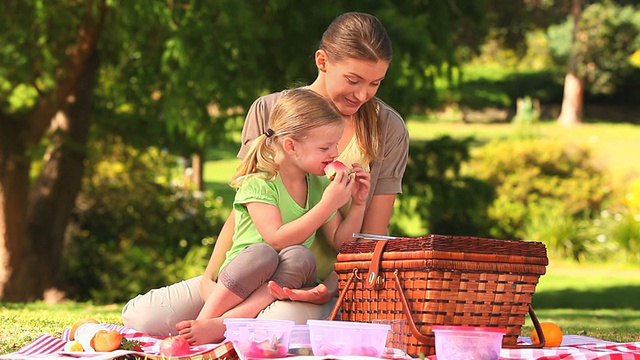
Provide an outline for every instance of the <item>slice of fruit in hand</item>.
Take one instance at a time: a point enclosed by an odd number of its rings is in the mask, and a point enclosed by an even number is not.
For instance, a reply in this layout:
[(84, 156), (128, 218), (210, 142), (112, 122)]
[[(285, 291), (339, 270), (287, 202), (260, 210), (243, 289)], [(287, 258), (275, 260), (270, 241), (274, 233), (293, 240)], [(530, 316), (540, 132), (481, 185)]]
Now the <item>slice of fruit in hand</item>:
[(330, 181), (333, 181), (337, 173), (341, 171), (346, 173), (348, 175), (350, 172), (349, 168), (344, 164), (341, 162), (336, 160), (326, 165), (324, 169), (325, 175)]

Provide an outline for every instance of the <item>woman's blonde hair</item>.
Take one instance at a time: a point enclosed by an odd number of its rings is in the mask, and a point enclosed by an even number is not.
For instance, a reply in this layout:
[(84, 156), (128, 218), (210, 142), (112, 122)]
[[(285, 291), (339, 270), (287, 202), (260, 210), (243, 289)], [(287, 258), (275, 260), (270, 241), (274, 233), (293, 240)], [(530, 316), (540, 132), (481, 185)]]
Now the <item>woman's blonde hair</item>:
[[(375, 62), (382, 61), (389, 63), (392, 57), (392, 44), (386, 30), (380, 21), (374, 15), (358, 12), (348, 12), (337, 17), (325, 31), (320, 42), (319, 49), (324, 50), (330, 61), (339, 62), (346, 59), (355, 59)], [(375, 97), (361, 106), (353, 118), (356, 136), (360, 148), (364, 155), (366, 161), (376, 160), (380, 139), (380, 134), (378, 126), (378, 112), (381, 105), (379, 100)]]
[(274, 179), (278, 171), (278, 166), (275, 160), (280, 143), (280, 139), (287, 137), (299, 141), (306, 137), (312, 129), (328, 125), (342, 126), (344, 122), (343, 117), (333, 105), (321, 96), (311, 90), (300, 88), (287, 90), (276, 103), (270, 115), (268, 131), (254, 139), (248, 152), (237, 168), (231, 180), (231, 186), (238, 188), (244, 177), (250, 174), (256, 174), (268, 180)]

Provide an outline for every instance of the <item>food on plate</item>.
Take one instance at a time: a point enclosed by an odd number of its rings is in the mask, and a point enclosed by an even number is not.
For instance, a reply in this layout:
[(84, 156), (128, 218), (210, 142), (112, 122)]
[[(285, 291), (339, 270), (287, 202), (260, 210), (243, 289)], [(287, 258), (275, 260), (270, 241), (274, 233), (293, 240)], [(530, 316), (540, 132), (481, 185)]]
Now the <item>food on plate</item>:
[(186, 340), (179, 336), (170, 336), (161, 341), (160, 347), (160, 351), (161, 355), (168, 357), (173, 357), (187, 355), (190, 353), (190, 346)]
[(347, 176), (350, 172), (350, 169), (343, 163), (339, 161), (336, 160), (326, 165), (324, 169), (325, 175), (329, 180), (333, 181), (337, 173), (341, 171), (347, 174)]
[(76, 322), (72, 327), (70, 333), (70, 340), (75, 340), (75, 335), (78, 328), (80, 326), (84, 324), (89, 323), (97, 324), (100, 323), (96, 320), (91, 318), (83, 318)]
[[(109, 352), (118, 349), (122, 343), (123, 335), (117, 331), (108, 329), (108, 328), (94, 319), (82, 319), (72, 326), (70, 336), (71, 341), (75, 341), (82, 347), (82, 351), (87, 352)], [(75, 349), (79, 348), (76, 345)]]
[(73, 340), (71, 340), (64, 344), (64, 351), (67, 352), (83, 352), (84, 350), (82, 346), (79, 341)]

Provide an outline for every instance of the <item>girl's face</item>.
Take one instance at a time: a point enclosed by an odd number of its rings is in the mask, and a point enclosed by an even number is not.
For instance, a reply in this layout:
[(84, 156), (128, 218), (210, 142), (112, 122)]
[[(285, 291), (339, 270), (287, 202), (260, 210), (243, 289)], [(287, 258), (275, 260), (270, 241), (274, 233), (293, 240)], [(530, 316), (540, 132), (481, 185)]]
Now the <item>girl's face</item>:
[(299, 167), (306, 172), (319, 176), (324, 175), (324, 167), (338, 156), (338, 150), (337, 145), (344, 130), (344, 126), (332, 125), (325, 125), (314, 129), (309, 132), (308, 136), (298, 141), (294, 141), (294, 157)]
[(377, 92), (389, 66), (388, 62), (382, 61), (375, 62), (351, 58), (346, 59), (338, 62), (332, 62), (325, 58), (323, 67), (325, 75), (326, 96), (331, 100), (343, 115), (349, 116), (357, 112), (361, 105), (373, 98)]

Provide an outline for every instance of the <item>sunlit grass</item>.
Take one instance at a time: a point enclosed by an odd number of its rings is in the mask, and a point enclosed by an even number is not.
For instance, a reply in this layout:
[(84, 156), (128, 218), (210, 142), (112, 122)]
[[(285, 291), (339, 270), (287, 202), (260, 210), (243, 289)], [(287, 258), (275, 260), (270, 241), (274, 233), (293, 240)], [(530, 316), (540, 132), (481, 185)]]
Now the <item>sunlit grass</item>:
[[(571, 144), (587, 145), (594, 151), (594, 161), (605, 169), (610, 172), (615, 181), (625, 181), (640, 176), (640, 169), (637, 164), (637, 155), (640, 151), (640, 127), (632, 124), (602, 123), (586, 123), (571, 127), (563, 127), (551, 121), (538, 123), (530, 129), (531, 135), (554, 139)], [(492, 140), (510, 138), (518, 135), (518, 129), (510, 123), (466, 124), (461, 122), (428, 122), (419, 117), (408, 118), (407, 125), (412, 141), (428, 140), (442, 136), (451, 136), (455, 138), (473, 137), (482, 143)]]

